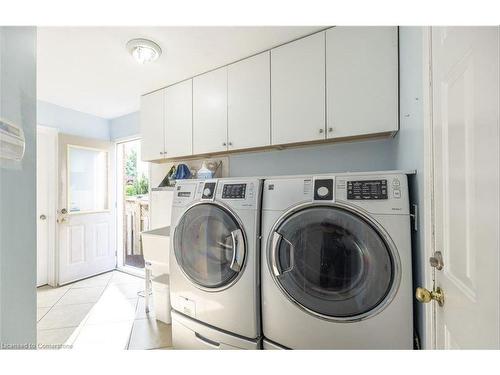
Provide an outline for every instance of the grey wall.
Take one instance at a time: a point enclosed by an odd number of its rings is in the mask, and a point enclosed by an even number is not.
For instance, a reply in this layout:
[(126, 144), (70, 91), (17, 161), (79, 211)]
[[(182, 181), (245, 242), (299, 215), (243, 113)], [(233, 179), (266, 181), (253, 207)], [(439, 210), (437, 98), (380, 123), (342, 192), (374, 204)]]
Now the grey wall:
[(36, 27), (0, 27), (0, 116), (14, 123), (22, 125), (26, 140), (26, 152), (21, 163), (0, 167), (0, 346), (13, 345), (36, 345), (36, 189), (36, 66)]
[(110, 137), (113, 140), (131, 136), (140, 135), (140, 125), (139, 112), (134, 112), (117, 118), (112, 119), (109, 121)]
[(110, 140), (110, 134), (109, 121), (103, 118), (63, 107), (50, 103), (42, 101), (38, 101), (37, 110), (37, 117), (38, 125), (42, 125), (50, 127), (57, 128), (59, 132), (74, 135), (105, 140)]

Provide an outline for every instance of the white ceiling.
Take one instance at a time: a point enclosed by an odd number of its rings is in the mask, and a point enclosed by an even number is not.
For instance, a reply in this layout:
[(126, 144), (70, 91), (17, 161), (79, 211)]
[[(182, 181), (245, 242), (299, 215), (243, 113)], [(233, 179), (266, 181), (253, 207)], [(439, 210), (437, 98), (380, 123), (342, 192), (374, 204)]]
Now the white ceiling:
[[(321, 29), (323, 27), (38, 27), (37, 60), (38, 99), (105, 118), (114, 118), (138, 110), (140, 95), (256, 53)], [(147, 38), (156, 42), (161, 46), (163, 53), (159, 60), (153, 63), (142, 65), (137, 64), (128, 53), (125, 47), (126, 42), (134, 38)]]

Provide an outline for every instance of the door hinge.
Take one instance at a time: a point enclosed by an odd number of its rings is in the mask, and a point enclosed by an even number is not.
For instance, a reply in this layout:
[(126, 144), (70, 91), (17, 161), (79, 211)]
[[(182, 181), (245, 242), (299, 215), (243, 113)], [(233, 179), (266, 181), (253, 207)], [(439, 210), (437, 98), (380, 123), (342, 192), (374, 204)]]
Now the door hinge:
[(416, 204), (412, 204), (413, 210), (410, 214), (410, 216), (413, 221), (413, 227), (414, 231), (418, 231), (418, 205)]

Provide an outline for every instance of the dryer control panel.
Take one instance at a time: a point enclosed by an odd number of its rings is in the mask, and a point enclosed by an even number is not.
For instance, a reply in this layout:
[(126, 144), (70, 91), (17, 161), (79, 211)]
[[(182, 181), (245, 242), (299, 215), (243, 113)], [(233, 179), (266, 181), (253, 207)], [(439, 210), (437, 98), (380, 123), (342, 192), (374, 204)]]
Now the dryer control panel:
[(388, 199), (387, 188), (387, 179), (382, 179), (380, 180), (371, 180), (347, 181), (347, 200), (371, 200)]
[(225, 184), (223, 185), (222, 196), (223, 199), (244, 199), (245, 197), (247, 184), (245, 183), (238, 183), (236, 184)]

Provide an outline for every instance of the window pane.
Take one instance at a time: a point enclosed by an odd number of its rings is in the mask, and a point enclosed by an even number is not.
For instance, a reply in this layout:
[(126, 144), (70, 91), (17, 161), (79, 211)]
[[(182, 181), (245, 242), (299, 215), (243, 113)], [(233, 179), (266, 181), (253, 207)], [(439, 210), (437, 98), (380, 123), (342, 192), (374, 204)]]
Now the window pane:
[(95, 211), (108, 209), (108, 152), (106, 151), (87, 149), (70, 146), (68, 155), (69, 181), (69, 208), (70, 212), (76, 212)]

